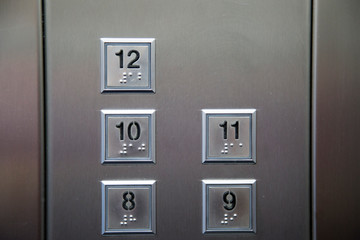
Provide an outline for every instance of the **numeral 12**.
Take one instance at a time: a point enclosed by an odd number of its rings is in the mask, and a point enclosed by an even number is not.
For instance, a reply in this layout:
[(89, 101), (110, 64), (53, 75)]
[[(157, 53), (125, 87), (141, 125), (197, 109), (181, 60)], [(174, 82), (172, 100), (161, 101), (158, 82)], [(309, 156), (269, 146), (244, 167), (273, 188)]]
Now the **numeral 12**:
[[(227, 130), (228, 132), (227, 125), (228, 127), (228, 123), (229, 122), (225, 121), (222, 123), (218, 125), (222, 128), (223, 128), (223, 138), (226, 139), (227, 139), (228, 134)], [(230, 125), (230, 126), (235, 128), (235, 139), (239, 139), (239, 121), (234, 122), (236, 123)]]
[[(135, 64), (139, 59), (140, 57), (140, 53), (136, 50), (130, 50), (127, 55), (129, 57), (133, 54), (135, 54), (135, 58), (134, 58), (128, 63), (127, 68), (140, 68), (140, 66)], [(119, 57), (119, 67), (122, 68), (124, 67), (124, 52), (122, 48), (119, 52), (115, 53), (115, 55)]]

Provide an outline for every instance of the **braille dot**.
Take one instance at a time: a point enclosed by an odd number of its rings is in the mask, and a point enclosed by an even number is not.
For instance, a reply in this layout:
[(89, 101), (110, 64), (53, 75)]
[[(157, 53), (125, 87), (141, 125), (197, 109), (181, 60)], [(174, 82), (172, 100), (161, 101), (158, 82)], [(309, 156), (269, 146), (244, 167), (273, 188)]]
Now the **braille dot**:
[(228, 143), (224, 143), (224, 146), (228, 146)]
[(143, 149), (140, 147), (138, 147), (138, 151), (141, 151)]
[(233, 147), (235, 145), (232, 143), (230, 143), (230, 147)]
[(128, 74), (125, 72), (123, 72), (123, 75), (126, 76)]
[(224, 150), (221, 150), (221, 154), (224, 154)]
[(224, 214), (224, 217), (227, 217), (228, 215), (229, 214)]
[(134, 217), (132, 216), (134, 215), (129, 215), (130, 218)]
[(125, 154), (127, 154), (127, 151), (122, 152)]
[(224, 219), (225, 221), (229, 219), (227, 218), (226, 216)]
[(130, 143), (129, 146), (130, 147), (134, 146)]
[(125, 223), (121, 222), (119, 223), (122, 225)]
[(230, 221), (233, 221), (235, 219), (232, 217), (231, 216)]
[(139, 71), (138, 76), (141, 76), (143, 74), (140, 72)]
[(228, 150), (228, 147), (224, 147), (225, 150)]
[(125, 218), (127, 218), (127, 215), (122, 216)]
[(243, 147), (243, 144), (241, 143), (238, 145), (241, 147)]
[(129, 219), (131, 223), (133, 220), (132, 218)]
[(225, 221), (225, 224), (228, 224), (228, 221)]
[(123, 151), (120, 151), (120, 154), (123, 154)]
[(147, 146), (143, 143), (142, 146), (143, 147)]
[(147, 149), (144, 147), (142, 147), (141, 150), (144, 151)]
[(127, 79), (127, 76), (125, 74), (123, 77), (123, 80)]
[(226, 222), (222, 221), (221, 220), (221, 224), (224, 224)]
[(132, 76), (134, 74), (131, 72), (129, 72), (129, 76)]
[(124, 83), (127, 83), (127, 80), (124, 80)]
[(123, 150), (127, 150), (127, 147), (123, 147)]
[(124, 225), (127, 225), (127, 222), (124, 222)]
[(125, 143), (124, 142), (123, 147), (126, 147), (128, 145)]
[(123, 221), (126, 222), (127, 222), (127, 218), (124, 218)]
[(134, 223), (136, 220), (136, 218), (133, 218)]
[(236, 212), (235, 214), (233, 214), (234, 217), (238, 217), (237, 216)]
[(225, 154), (228, 154), (228, 150), (225, 150)]

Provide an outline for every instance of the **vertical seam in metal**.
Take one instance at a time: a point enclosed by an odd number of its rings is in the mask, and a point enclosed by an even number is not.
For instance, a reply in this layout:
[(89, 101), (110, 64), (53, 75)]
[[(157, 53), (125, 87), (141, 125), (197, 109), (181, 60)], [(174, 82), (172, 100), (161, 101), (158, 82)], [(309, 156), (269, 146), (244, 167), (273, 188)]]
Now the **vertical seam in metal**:
[(45, 0), (38, 0), (39, 10), (39, 29), (40, 27), (39, 33), (40, 37), (39, 42), (39, 61), (40, 71), (39, 69), (40, 77), (39, 75), (40, 87), (40, 126), (41, 152), (41, 213), (41, 222), (40, 226), (41, 234), (41, 239), (44, 240), (46, 239), (47, 205), (46, 200), (47, 190), (46, 175), (47, 170), (46, 163), (46, 85), (46, 57), (45, 24)]
[(311, 19), (311, 161), (311, 184), (312, 182), (311, 191), (311, 215), (312, 239), (315, 240), (317, 239), (317, 235), (316, 206), (316, 136), (317, 130), (316, 126), (317, 114), (316, 116), (317, 110), (317, 100), (316, 96), (317, 92), (317, 78), (316, 74), (317, 68), (317, 22), (318, 0), (312, 0)]

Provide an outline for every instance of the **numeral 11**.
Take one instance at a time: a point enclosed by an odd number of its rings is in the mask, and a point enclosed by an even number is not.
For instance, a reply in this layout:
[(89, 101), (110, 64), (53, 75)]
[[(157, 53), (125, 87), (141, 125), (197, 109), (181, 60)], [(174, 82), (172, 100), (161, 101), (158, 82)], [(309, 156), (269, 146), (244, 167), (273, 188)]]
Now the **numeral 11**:
[[(218, 125), (222, 128), (223, 128), (223, 138), (226, 139), (227, 139), (228, 133), (227, 134), (228, 128), (227, 130), (228, 123), (229, 122), (225, 121), (222, 123)], [(235, 139), (239, 139), (239, 121), (234, 122), (236, 123), (230, 125), (230, 126), (235, 128)]]

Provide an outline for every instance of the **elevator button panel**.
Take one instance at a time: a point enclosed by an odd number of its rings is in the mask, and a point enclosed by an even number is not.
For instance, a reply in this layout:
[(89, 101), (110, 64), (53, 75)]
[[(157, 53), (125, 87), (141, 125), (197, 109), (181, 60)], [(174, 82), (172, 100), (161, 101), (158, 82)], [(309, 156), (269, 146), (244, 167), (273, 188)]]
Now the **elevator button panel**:
[(202, 147), (203, 151), (202, 158), (202, 163), (219, 162), (241, 162), (256, 163), (256, 109), (205, 109), (201, 111), (203, 115), (202, 130)]
[(248, 179), (242, 180), (202, 180), (203, 188), (203, 233), (216, 232), (256, 232), (256, 227), (255, 213), (256, 207), (256, 181), (253, 179)]
[(143, 181), (141, 180), (136, 180), (132, 181), (102, 181), (102, 234), (141, 233), (155, 233), (155, 205), (155, 180), (149, 180)]
[(101, 38), (101, 77), (102, 81), (101, 88), (101, 92), (112, 91), (151, 91), (155, 92), (155, 38)]
[(102, 130), (102, 152), (101, 163), (133, 163), (144, 162), (155, 163), (155, 115), (155, 110), (101, 110)]

